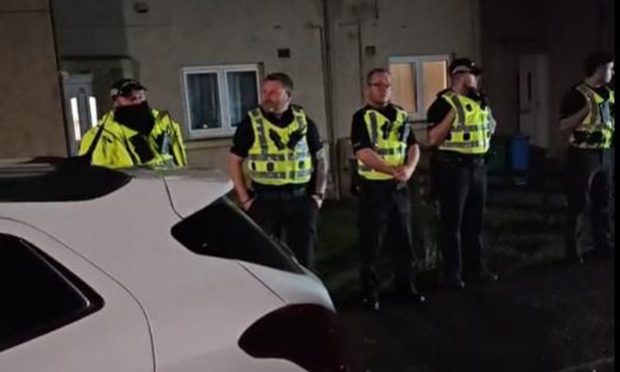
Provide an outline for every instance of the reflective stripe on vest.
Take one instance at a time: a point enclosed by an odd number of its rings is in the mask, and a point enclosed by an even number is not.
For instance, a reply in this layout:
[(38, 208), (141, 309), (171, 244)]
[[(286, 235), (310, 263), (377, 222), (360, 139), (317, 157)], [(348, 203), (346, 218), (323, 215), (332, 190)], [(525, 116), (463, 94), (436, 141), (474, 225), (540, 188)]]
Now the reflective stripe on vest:
[(612, 113), (613, 109), (612, 107), (615, 103), (615, 96), (613, 90), (609, 90), (609, 98), (606, 100), (590, 87), (585, 84), (579, 84), (576, 88), (585, 98), (590, 110), (579, 126), (573, 130), (569, 140), (569, 144), (574, 147), (585, 149), (606, 149), (612, 146), (613, 133), (615, 129), (615, 120)]
[(490, 146), (490, 113), (488, 108), (482, 108), (479, 102), (451, 91), (442, 94), (442, 98), (445, 99), (456, 112), (455, 118), (447, 138), (439, 146), (439, 150), (452, 151), (467, 154), (483, 154), (487, 152)]
[[(292, 107), (294, 119), (290, 124), (283, 128), (274, 125), (265, 118), (259, 108), (253, 109), (249, 113), (254, 133), (254, 142), (249, 151), (247, 158), (250, 178), (254, 181), (263, 184), (270, 185), (301, 184), (309, 182), (312, 174), (312, 164), (311, 157), (307, 142), (307, 122), (306, 115), (300, 108)], [(297, 137), (297, 143), (290, 142)]]
[[(364, 119), (366, 127), (374, 152), (380, 156), (388, 165), (395, 167), (403, 165), (405, 160), (406, 144), (410, 129), (407, 119), (408, 115), (404, 110), (397, 108), (396, 120), (393, 122), (377, 111), (371, 109), (366, 111), (364, 115)], [(370, 180), (384, 180), (393, 179), (393, 176), (376, 171), (358, 160), (357, 163), (357, 171), (360, 176)]]

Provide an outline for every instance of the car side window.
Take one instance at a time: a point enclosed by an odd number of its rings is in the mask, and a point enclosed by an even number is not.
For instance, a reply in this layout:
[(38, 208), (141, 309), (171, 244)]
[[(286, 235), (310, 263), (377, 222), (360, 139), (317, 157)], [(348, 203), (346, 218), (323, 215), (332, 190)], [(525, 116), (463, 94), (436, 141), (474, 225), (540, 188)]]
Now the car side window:
[(292, 259), (293, 255), (288, 248), (280, 245), (262, 230), (244, 213), (226, 197), (222, 197), (206, 207), (173, 226), (171, 230), (172, 236), (192, 252), (202, 255), (245, 261), (285, 271), (296, 273), (303, 273), (302, 268)]
[(61, 327), (96, 311), (103, 307), (103, 299), (75, 275), (33, 245), (17, 237), (0, 233), (0, 351), (24, 342)]

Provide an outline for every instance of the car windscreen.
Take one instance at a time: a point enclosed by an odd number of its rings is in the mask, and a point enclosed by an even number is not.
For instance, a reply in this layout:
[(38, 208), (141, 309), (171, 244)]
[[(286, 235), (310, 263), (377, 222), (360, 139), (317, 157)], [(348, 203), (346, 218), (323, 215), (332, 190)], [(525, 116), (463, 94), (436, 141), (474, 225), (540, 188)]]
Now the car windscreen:
[(295, 273), (303, 273), (302, 269), (294, 259), (292, 254), (288, 248), (270, 237), (231, 201), (227, 197), (223, 197), (178, 223), (171, 230), (172, 236), (192, 252), (202, 255), (245, 261)]

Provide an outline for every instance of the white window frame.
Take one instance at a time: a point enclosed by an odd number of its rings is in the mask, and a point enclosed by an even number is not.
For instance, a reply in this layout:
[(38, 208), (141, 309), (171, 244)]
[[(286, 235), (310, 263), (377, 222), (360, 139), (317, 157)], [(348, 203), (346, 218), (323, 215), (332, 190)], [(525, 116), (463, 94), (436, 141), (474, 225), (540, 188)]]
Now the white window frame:
[[(188, 134), (188, 139), (202, 139), (224, 137), (229, 137), (233, 136), (236, 129), (232, 124), (229, 111), (230, 103), (229, 101), (227, 73), (239, 71), (246, 72), (254, 72), (256, 75), (256, 82), (257, 96), (260, 101), (260, 85), (259, 64), (239, 64), (237, 65), (222, 65), (204, 66), (182, 67), (181, 72), (182, 86), (184, 93), (185, 126)], [(217, 74), (218, 92), (222, 125), (218, 128), (206, 129), (192, 129), (192, 120), (189, 102), (190, 102), (189, 91), (187, 87), (187, 76), (200, 73), (213, 73)]]
[[(421, 121), (426, 120), (426, 112), (424, 98), (422, 93), (424, 90), (422, 74), (423, 73), (422, 66), (424, 62), (437, 62), (446, 61), (446, 67), (451, 63), (451, 56), (448, 54), (440, 54), (438, 55), (408, 56), (398, 56), (389, 58), (389, 65), (399, 63), (414, 63), (416, 80), (416, 105), (418, 111), (409, 113), (411, 119), (415, 121)], [(448, 73), (446, 70), (446, 76)], [(448, 80), (449, 76), (447, 76)]]

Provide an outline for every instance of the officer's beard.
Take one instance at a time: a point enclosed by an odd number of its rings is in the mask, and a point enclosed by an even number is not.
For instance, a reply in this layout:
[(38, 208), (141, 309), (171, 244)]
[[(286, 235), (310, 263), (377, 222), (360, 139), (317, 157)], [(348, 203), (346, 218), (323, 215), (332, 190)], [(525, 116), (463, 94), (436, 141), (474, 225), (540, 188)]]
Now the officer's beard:
[(147, 100), (139, 104), (135, 105), (117, 107), (114, 112), (114, 120), (142, 134), (149, 134), (151, 131), (155, 123), (155, 119), (149, 106)]

